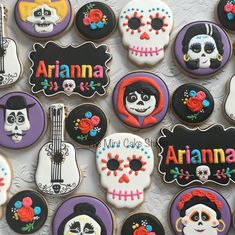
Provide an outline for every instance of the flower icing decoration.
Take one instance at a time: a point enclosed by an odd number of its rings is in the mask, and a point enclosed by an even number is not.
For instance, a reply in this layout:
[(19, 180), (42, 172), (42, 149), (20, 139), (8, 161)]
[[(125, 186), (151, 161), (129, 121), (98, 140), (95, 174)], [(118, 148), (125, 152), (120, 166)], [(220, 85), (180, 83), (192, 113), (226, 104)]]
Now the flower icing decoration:
[(26, 197), (21, 201), (16, 201), (12, 210), (13, 214), (13, 219), (14, 219), (22, 222), (26, 224), (21, 228), (22, 233), (23, 232), (29, 232), (34, 230), (34, 226), (40, 218), (41, 210), (42, 209), (38, 206), (32, 207), (33, 203), (33, 201), (31, 197)]
[(77, 137), (77, 138), (83, 140), (87, 140), (89, 136), (94, 137), (100, 132), (101, 128), (98, 127), (98, 126), (100, 123), (100, 117), (97, 116), (92, 114), (92, 113), (88, 111), (88, 112), (85, 113), (85, 118), (75, 120), (74, 122), (75, 126), (74, 125), (75, 130), (80, 130), (80, 132), (84, 135), (78, 136)]
[(95, 30), (104, 28), (107, 23), (107, 16), (103, 14), (103, 12), (99, 9), (95, 8), (95, 4), (90, 4), (87, 6), (87, 10), (88, 11), (84, 12), (83, 24), (86, 26), (90, 27), (90, 29)]
[(194, 113), (195, 114), (187, 116), (187, 118), (192, 120), (197, 119), (197, 117), (199, 114), (204, 112), (204, 109), (209, 107), (210, 105), (210, 101), (205, 98), (207, 98), (205, 92), (203, 91), (199, 91), (197, 92), (194, 90), (189, 91), (188, 93), (187, 89), (184, 94), (184, 97), (186, 97), (182, 100), (183, 102), (190, 111)]
[(226, 5), (224, 7), (224, 11), (225, 11), (227, 15), (227, 19), (230, 21), (234, 20), (235, 16), (235, 0), (230, 0), (232, 1), (228, 1)]
[(151, 225), (147, 223), (149, 222), (147, 220), (143, 220), (142, 219), (141, 224), (135, 223), (133, 224), (132, 229), (134, 230), (133, 235), (156, 235), (156, 233), (152, 231), (153, 229)]

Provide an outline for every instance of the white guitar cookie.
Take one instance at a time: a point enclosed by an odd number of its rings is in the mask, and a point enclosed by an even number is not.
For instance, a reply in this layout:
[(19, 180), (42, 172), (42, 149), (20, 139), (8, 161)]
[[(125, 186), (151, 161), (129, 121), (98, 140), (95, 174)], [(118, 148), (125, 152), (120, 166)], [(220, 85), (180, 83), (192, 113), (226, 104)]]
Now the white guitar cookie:
[(116, 133), (118, 134), (113, 134), (103, 139), (97, 149), (96, 156), (96, 162), (98, 171), (101, 177), (101, 183), (103, 187), (107, 189), (107, 200), (117, 208), (133, 208), (144, 202), (144, 189), (150, 185), (150, 175), (152, 174), (154, 167), (154, 155), (150, 146), (139, 136), (127, 133)]
[(235, 101), (234, 103), (235, 99), (235, 75), (230, 79), (229, 84), (229, 89), (227, 99), (226, 97), (224, 108), (226, 116), (228, 117), (231, 122), (235, 123)]
[(173, 15), (171, 9), (165, 3), (160, 0), (132, 0), (123, 8), (119, 17), (119, 27), (122, 35), (122, 39), (124, 46), (128, 48), (129, 52), (129, 58), (138, 65), (146, 65), (153, 66), (159, 62), (164, 58), (164, 52), (165, 48), (169, 43), (169, 36), (172, 30), (173, 26)]

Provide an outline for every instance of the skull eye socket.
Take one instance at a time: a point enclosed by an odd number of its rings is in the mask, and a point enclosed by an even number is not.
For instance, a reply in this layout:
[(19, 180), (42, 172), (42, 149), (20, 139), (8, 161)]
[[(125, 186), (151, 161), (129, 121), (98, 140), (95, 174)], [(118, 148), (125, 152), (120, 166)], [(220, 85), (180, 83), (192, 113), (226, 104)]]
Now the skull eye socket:
[(202, 220), (205, 221), (209, 221), (210, 219), (210, 214), (209, 216), (206, 212), (202, 212)]
[(134, 159), (130, 161), (129, 166), (130, 164), (130, 169), (134, 171), (140, 171), (142, 167), (142, 162), (141, 161), (137, 159)]
[(164, 27), (164, 23), (161, 19), (157, 18), (155, 18), (151, 20), (151, 26), (154, 30), (158, 30), (162, 29), (163, 25)]
[(214, 53), (213, 52), (215, 49), (215, 47), (213, 43), (207, 42), (205, 45), (205, 52), (208, 54)]
[(195, 222), (199, 221), (200, 217), (198, 212), (194, 212), (190, 217), (191, 220)]
[(128, 25), (130, 29), (137, 30), (139, 27), (140, 29), (141, 24), (141, 20), (137, 17), (133, 17), (128, 20)]
[(201, 44), (199, 43), (195, 43), (191, 45), (190, 49), (195, 53), (200, 53), (201, 51)]
[(206, 175), (209, 173), (206, 171), (202, 172)]
[(25, 122), (25, 117), (23, 115), (19, 115), (17, 118), (17, 122), (22, 124), (23, 123)]
[(154, 31), (157, 33), (155, 34), (159, 34), (160, 29), (161, 30), (164, 32), (166, 31), (166, 27), (168, 27), (168, 23), (165, 22), (166, 16), (161, 17), (159, 13), (155, 13), (157, 14), (155, 16), (151, 15), (150, 16), (150, 21), (147, 22), (147, 24), (151, 26), (150, 30), (149, 31), (155, 30)]
[(128, 94), (127, 99), (128, 102), (132, 103), (136, 102), (138, 98), (136, 94), (132, 93), (133, 94)]
[(138, 11), (137, 13), (136, 11), (133, 16), (130, 16), (126, 15), (125, 18), (127, 21), (123, 23), (123, 26), (128, 28), (126, 30), (127, 32), (130, 31), (132, 35), (133, 34), (137, 31), (140, 33), (141, 31), (141, 26), (143, 26), (146, 24), (142, 22), (143, 15), (139, 15)]
[(107, 167), (110, 171), (114, 171), (118, 170), (118, 169), (120, 165), (119, 161), (116, 159), (111, 159), (110, 160), (109, 159), (107, 163)]
[(16, 120), (14, 115), (12, 114), (11, 114), (7, 117), (7, 121), (10, 125), (11, 124), (15, 123)]
[(201, 171), (199, 171), (198, 174), (201, 175), (204, 173)]
[(143, 95), (142, 93), (141, 98), (143, 101), (147, 101), (150, 100), (150, 95), (144, 94)]
[(35, 10), (34, 15), (35, 17), (39, 17), (42, 16), (42, 10), (40, 9), (36, 11)]
[(46, 16), (50, 16), (51, 15), (51, 11), (47, 10), (44, 10), (44, 15)]
[(135, 155), (134, 155), (131, 157), (126, 158), (128, 159), (128, 164), (125, 164), (124, 167), (126, 168), (130, 168), (129, 173), (130, 174), (132, 174), (134, 172), (136, 176), (138, 175), (140, 171), (144, 171), (146, 170), (145, 165), (148, 163), (144, 161), (142, 156), (138, 157)]

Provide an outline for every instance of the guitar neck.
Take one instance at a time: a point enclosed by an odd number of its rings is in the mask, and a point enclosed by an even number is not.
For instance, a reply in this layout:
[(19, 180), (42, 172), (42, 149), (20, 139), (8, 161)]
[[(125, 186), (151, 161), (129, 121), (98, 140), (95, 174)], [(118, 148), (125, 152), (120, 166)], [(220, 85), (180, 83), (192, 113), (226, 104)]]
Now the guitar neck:
[(1, 44), (3, 40), (2, 38), (5, 36), (5, 15), (4, 8), (3, 4), (0, 4), (0, 34)]

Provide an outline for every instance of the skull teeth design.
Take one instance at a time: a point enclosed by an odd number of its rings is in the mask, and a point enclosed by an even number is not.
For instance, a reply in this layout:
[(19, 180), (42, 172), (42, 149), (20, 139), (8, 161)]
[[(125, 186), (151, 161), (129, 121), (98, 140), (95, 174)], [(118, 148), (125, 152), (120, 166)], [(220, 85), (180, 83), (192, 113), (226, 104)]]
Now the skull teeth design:
[(144, 57), (150, 56), (154, 56), (154, 55), (158, 56), (161, 51), (162, 53), (163, 49), (163, 48), (154, 47), (156, 48), (149, 47), (151, 48), (145, 47), (133, 46), (129, 48), (129, 50), (132, 55), (141, 56), (146, 56)]
[(143, 192), (141, 192), (138, 190), (125, 191), (119, 190), (120, 191), (112, 190), (107, 192), (109, 193), (108, 194), (112, 196), (113, 199), (123, 200), (127, 201), (126, 200), (130, 198), (132, 200), (137, 199), (141, 199), (141, 195), (143, 195)]

